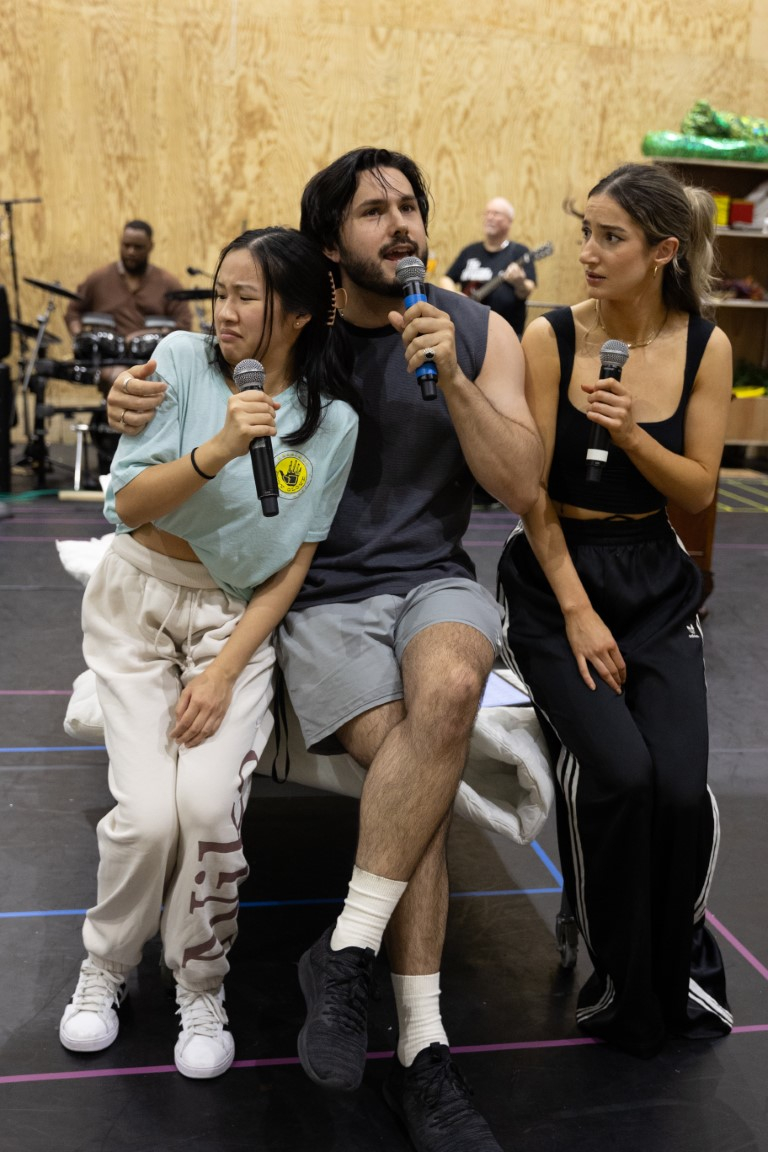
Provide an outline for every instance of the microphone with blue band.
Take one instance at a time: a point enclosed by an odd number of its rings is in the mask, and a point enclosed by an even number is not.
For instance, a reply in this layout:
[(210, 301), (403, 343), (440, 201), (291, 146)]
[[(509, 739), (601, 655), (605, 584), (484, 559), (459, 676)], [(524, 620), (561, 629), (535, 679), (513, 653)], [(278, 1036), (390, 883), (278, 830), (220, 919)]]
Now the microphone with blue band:
[[(418, 302), (427, 302), (427, 297), (424, 290), (425, 266), (418, 257), (406, 257), (397, 262), (395, 270), (396, 278), (402, 290), (406, 309)], [(427, 354), (434, 351), (428, 348), (425, 354), (425, 363), (416, 368), (415, 375), (421, 388), (423, 400), (432, 400), (436, 398), (438, 374), (436, 366)]]

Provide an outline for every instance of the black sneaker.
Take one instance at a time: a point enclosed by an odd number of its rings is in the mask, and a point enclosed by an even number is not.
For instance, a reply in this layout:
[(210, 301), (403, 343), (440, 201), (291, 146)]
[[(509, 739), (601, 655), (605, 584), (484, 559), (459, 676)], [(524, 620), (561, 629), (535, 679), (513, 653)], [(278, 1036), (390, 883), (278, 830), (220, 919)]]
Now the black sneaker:
[(383, 1089), (385, 1100), (402, 1121), (417, 1152), (503, 1152), (486, 1123), (471, 1101), (471, 1091), (451, 1059), (449, 1047), (434, 1042), (419, 1053), (410, 1067), (404, 1068), (395, 1055), (392, 1069)]
[(367, 1049), (367, 1011), (375, 958), (375, 952), (369, 948), (348, 947), (334, 952), (330, 947), (332, 925), (299, 960), (299, 981), (307, 1006), (307, 1017), (298, 1039), (298, 1049), (301, 1065), (309, 1077), (320, 1086), (351, 1092), (360, 1086), (363, 1074)]

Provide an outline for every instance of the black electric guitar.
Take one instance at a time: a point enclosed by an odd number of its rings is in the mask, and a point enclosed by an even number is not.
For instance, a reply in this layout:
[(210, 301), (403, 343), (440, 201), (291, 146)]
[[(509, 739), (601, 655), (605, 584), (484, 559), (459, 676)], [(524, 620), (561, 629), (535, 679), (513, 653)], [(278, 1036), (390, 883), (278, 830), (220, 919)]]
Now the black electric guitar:
[[(463, 293), (478, 301), (482, 301), (504, 281), (505, 269), (486, 282), (468, 281), (462, 284), (461, 289)], [(522, 255), (509, 263), (517, 263), (524, 271), (526, 265), (545, 258), (553, 254), (554, 248), (552, 242), (547, 242), (539, 247)]]

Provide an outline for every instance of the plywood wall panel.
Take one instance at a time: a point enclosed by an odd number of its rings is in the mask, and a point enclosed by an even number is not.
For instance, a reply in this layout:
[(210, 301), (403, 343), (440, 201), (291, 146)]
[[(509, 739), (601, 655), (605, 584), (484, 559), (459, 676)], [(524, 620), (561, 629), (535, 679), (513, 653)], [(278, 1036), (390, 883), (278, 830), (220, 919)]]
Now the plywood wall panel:
[[(5, 0), (0, 68), (0, 197), (42, 196), (43, 205), (19, 205), (13, 213), (20, 275), (60, 280), (73, 288), (91, 268), (115, 257), (121, 225), (131, 216), (148, 218), (156, 228), (156, 260), (186, 279), (187, 264), (212, 269), (221, 244), (246, 225), (298, 223), (300, 190), (313, 172), (344, 150), (364, 143), (390, 145), (415, 155), (428, 173), (435, 203), (430, 240), (441, 272), (463, 244), (478, 237), (481, 207), (492, 194), (508, 195), (517, 207), (516, 235), (534, 245), (552, 239), (556, 254), (540, 267), (540, 298), (568, 302), (579, 294), (578, 223), (561, 208), (569, 196), (582, 205), (589, 186), (618, 162), (641, 158), (641, 139), (648, 130), (673, 130), (698, 97), (736, 111), (768, 116), (768, 0), (678, 0), (606, 0), (595, 10), (570, 0), (499, 6), (497, 0), (444, 0), (425, 23), (423, 10), (399, 0), (382, 5), (369, 0), (150, 0), (138, 4), (124, 0)], [(45, 294), (21, 283), (22, 315), (31, 320), (46, 303)], [(7, 220), (0, 231), (0, 282), (10, 283)], [(64, 336), (61, 302), (51, 321), (52, 331)]]

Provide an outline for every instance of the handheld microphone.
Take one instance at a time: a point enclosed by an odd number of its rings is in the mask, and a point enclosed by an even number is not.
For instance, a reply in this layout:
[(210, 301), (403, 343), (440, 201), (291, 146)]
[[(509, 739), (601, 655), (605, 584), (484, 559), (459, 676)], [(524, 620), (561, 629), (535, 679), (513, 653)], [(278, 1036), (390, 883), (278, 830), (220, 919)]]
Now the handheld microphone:
[[(255, 437), (250, 443), (249, 450), (257, 493), (264, 517), (270, 517), (278, 514), (278, 492), (272, 445), (269, 436)], [(253, 389), (263, 390), (265, 371), (261, 363), (254, 359), (243, 359), (234, 368), (234, 382), (240, 392)]]
[[(396, 278), (402, 290), (406, 309), (419, 301), (428, 301), (424, 289), (425, 266), (418, 257), (405, 257), (397, 262), (395, 270)], [(421, 388), (423, 400), (436, 399), (438, 374), (434, 363), (426, 362), (416, 368), (415, 375)]]
[[(586, 480), (590, 482), (600, 481), (602, 477), (602, 470), (607, 460), (610, 441), (610, 434), (603, 426), (591, 422), (586, 458), (587, 463)], [(608, 378), (620, 380), (623, 366), (629, 357), (629, 346), (621, 341), (609, 339), (600, 348), (600, 358), (601, 366), (599, 380)]]

